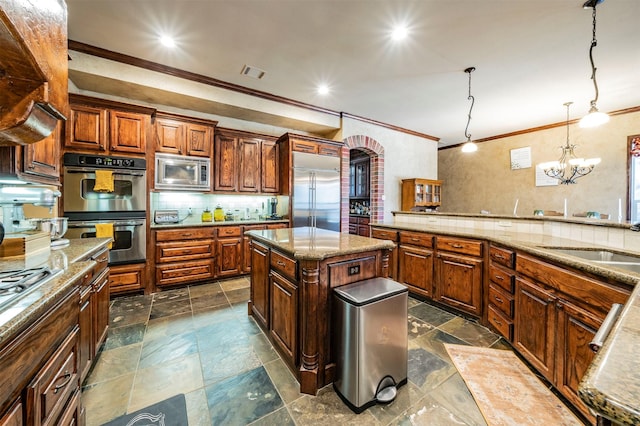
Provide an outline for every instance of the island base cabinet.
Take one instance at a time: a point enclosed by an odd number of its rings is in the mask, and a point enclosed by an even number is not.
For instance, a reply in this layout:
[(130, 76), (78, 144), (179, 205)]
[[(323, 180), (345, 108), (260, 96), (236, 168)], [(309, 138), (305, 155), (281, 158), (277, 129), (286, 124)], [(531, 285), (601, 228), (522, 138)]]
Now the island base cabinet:
[(398, 251), (399, 261), (399, 271), (398, 278), (400, 282), (413, 287), (412, 290), (423, 296), (432, 297), (433, 277), (433, 251), (415, 247), (400, 246)]
[(298, 291), (296, 285), (277, 273), (271, 271), (270, 278), (271, 289), (270, 326), (270, 334), (277, 348), (282, 352), (285, 357), (285, 361), (293, 367), (297, 364), (297, 349), (298, 345), (297, 332), (298, 304)]
[(483, 263), (482, 259), (475, 258), (464, 256), (444, 254), (438, 254), (436, 260), (436, 282), (435, 299), (438, 301), (478, 317), (482, 314), (482, 267)]
[(254, 241), (251, 244), (251, 262), (252, 266), (251, 273), (251, 298), (249, 308), (249, 314), (253, 314), (255, 320), (267, 331), (270, 325), (269, 320), (270, 293), (269, 272), (269, 248), (268, 248)]

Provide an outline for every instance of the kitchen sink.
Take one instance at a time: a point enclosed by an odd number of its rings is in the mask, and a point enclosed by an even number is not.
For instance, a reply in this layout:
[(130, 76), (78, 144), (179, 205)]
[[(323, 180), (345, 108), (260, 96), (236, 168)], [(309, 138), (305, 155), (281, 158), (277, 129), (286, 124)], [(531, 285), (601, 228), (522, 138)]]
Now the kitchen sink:
[(543, 247), (546, 249), (555, 252), (577, 257), (589, 261), (599, 264), (623, 269), (638, 273), (640, 273), (640, 257), (604, 250), (598, 250), (574, 248)]

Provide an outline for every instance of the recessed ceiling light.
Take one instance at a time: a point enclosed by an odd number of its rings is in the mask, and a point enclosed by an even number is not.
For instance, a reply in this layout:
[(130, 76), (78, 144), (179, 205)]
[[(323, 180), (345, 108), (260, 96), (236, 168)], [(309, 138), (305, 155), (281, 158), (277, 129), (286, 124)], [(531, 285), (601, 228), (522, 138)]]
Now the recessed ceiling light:
[(408, 29), (407, 27), (403, 25), (399, 25), (394, 28), (391, 33), (391, 38), (395, 41), (399, 41), (406, 38), (408, 35)]
[(167, 47), (172, 48), (176, 46), (175, 40), (171, 37), (166, 35), (164, 35), (160, 37), (160, 40), (161, 44)]
[(321, 95), (327, 95), (329, 92), (330, 91), (328, 85), (324, 84), (320, 84), (317, 89), (317, 93)]
[(241, 71), (241, 74), (257, 79), (261, 79), (266, 73), (265, 71), (256, 67), (247, 65), (244, 65), (244, 66)]

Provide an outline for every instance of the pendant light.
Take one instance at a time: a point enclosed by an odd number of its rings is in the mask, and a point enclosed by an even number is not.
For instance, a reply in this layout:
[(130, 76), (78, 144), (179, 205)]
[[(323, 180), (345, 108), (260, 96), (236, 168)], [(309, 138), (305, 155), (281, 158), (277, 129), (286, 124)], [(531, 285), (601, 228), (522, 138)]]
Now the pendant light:
[(605, 0), (588, 0), (583, 5), (584, 9), (592, 8), (592, 18), (593, 22), (592, 39), (591, 45), (589, 51), (589, 58), (590, 60), (592, 73), (591, 78), (592, 79), (595, 91), (595, 98), (590, 103), (590, 109), (588, 114), (580, 120), (579, 125), (582, 128), (596, 127), (609, 121), (609, 116), (605, 113), (598, 111), (596, 104), (599, 94), (596, 78), (596, 69), (593, 57), (593, 49), (597, 46), (596, 31), (596, 6)]
[(471, 103), (468, 115), (468, 119), (467, 124), (465, 130), (465, 137), (467, 137), (467, 142), (463, 144), (462, 148), (462, 152), (467, 153), (471, 153), (477, 151), (478, 147), (475, 143), (471, 141), (471, 135), (468, 131), (469, 126), (471, 119), (471, 113), (474, 105), (475, 99), (471, 94), (471, 72), (475, 71), (475, 67), (469, 67), (463, 71), (469, 75), (468, 84), (469, 93), (468, 96), (468, 100), (471, 100)]
[(569, 132), (569, 109), (572, 102), (563, 103), (567, 110), (566, 129), (566, 142), (565, 146), (561, 147), (562, 153), (559, 161), (554, 161), (543, 163), (539, 165), (547, 176), (554, 178), (559, 180), (560, 184), (575, 184), (577, 179), (590, 173), (596, 165), (600, 163), (600, 158), (590, 158), (592, 159), (577, 158), (574, 151), (576, 146), (570, 143)]

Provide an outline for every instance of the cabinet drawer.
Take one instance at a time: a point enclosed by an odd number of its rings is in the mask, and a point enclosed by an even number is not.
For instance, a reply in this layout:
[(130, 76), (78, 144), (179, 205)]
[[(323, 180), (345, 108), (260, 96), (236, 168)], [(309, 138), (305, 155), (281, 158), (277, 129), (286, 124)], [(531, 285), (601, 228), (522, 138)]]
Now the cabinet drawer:
[(489, 256), (492, 261), (503, 265), (508, 268), (513, 269), (515, 264), (515, 254), (513, 251), (494, 246), (489, 247)]
[(398, 233), (397, 231), (385, 230), (377, 228), (372, 228), (371, 231), (371, 237), (386, 240), (390, 240), (394, 242), (397, 242), (398, 238)]
[(352, 283), (363, 280), (376, 277), (376, 258), (374, 256), (354, 260), (332, 263), (327, 266), (328, 269), (329, 283), (330, 288)]
[(200, 239), (215, 238), (216, 234), (216, 228), (212, 227), (204, 227), (200, 228), (187, 228), (171, 230), (156, 230), (156, 242), (169, 241), (178, 241)]
[(53, 424), (72, 395), (79, 387), (77, 367), (78, 361), (78, 328), (76, 327), (36, 376), (27, 389), (27, 404), (33, 411), (33, 421), (37, 424)]
[(222, 237), (239, 236), (241, 235), (241, 228), (238, 226), (223, 226), (225, 227), (220, 227), (218, 230), (218, 237)]
[(509, 318), (513, 318), (514, 297), (504, 292), (501, 288), (491, 284), (489, 286), (489, 304), (493, 305), (501, 311), (505, 316)]
[(497, 266), (495, 264), (491, 263), (489, 267), (489, 277), (491, 282), (501, 287), (509, 293), (513, 294), (514, 288), (515, 277), (513, 273)]
[(339, 157), (340, 155), (341, 148), (340, 147), (328, 144), (319, 144), (318, 149), (318, 153), (321, 155), (325, 155), (330, 156)]
[(146, 284), (146, 266), (143, 262), (142, 264), (118, 265), (110, 267), (109, 284), (110, 294), (114, 294), (129, 291), (144, 289)]
[(356, 224), (349, 224), (349, 234), (352, 234), (357, 235), (358, 233), (358, 225)]
[(489, 305), (488, 310), (488, 322), (503, 336), (508, 340), (511, 341), (513, 340), (513, 322), (505, 317), (496, 309), (491, 305)]
[(312, 153), (318, 153), (318, 144), (314, 142), (306, 141), (294, 140), (292, 144), (292, 150), (294, 151)]
[(156, 263), (162, 263), (209, 258), (213, 258), (215, 253), (215, 244), (213, 240), (196, 240), (194, 241), (168, 242), (161, 242), (156, 245)]
[(242, 228), (243, 236), (245, 232), (255, 230), (263, 230), (267, 229), (267, 226), (265, 225), (250, 225), (246, 226), (243, 226)]
[(436, 245), (438, 250), (440, 250), (464, 254), (478, 257), (482, 256), (482, 242), (478, 241), (438, 236), (436, 239)]
[(399, 234), (400, 244), (404, 244), (417, 246), (429, 248), (433, 248), (433, 235), (429, 234), (414, 232), (405, 231), (401, 231)]
[(359, 217), (357, 221), (358, 224), (361, 225), (368, 225), (370, 222), (370, 218), (366, 217)]
[(284, 275), (296, 281), (296, 261), (281, 254), (276, 251), (272, 250), (270, 258), (270, 267), (280, 272)]
[(156, 283), (158, 286), (191, 283), (189, 282), (213, 279), (215, 270), (213, 259), (206, 260), (183, 262), (175, 264), (161, 265), (156, 266)]

